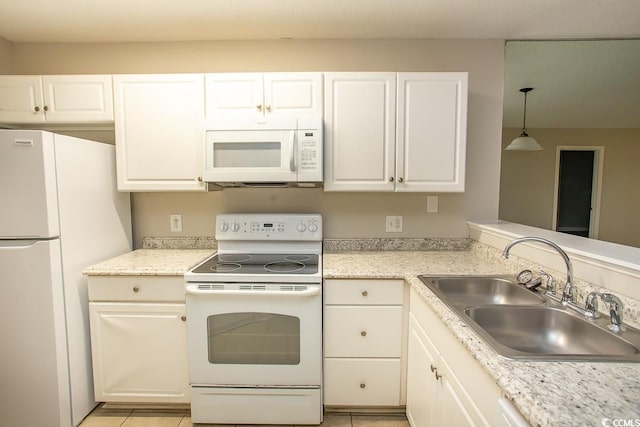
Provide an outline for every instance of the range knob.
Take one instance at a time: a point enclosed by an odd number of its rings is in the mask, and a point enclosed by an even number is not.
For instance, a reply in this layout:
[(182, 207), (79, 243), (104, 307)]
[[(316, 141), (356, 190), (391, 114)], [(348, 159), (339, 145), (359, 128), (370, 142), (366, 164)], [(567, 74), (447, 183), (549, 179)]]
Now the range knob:
[(221, 222), (219, 226), (219, 230), (222, 232), (227, 232), (229, 230), (229, 226), (228, 223), (224, 222)]
[(311, 223), (309, 226), (309, 231), (313, 233), (314, 233), (318, 231), (318, 224), (316, 223)]
[(305, 224), (301, 222), (297, 226), (297, 231), (302, 232), (304, 232), (307, 228), (306, 224)]
[(236, 222), (233, 222), (231, 226), (231, 231), (234, 232), (238, 232), (240, 229), (240, 224)]

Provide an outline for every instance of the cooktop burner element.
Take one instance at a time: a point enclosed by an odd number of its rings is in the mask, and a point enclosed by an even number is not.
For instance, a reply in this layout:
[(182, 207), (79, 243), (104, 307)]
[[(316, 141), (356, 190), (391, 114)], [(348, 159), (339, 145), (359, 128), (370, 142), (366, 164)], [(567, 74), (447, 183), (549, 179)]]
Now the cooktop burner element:
[(216, 272), (232, 272), (241, 268), (241, 265), (236, 263), (218, 263), (210, 266), (210, 271), (215, 273)]
[(305, 264), (301, 262), (284, 261), (275, 262), (269, 263), (264, 265), (264, 269), (269, 272), (280, 273), (291, 273), (300, 271), (305, 268)]

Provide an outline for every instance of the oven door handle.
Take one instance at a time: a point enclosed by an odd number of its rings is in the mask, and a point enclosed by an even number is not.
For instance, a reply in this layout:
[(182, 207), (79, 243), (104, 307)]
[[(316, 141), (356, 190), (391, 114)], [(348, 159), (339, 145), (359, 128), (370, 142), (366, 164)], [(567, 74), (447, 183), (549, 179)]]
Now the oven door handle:
[(244, 290), (200, 289), (197, 285), (193, 286), (188, 285), (186, 288), (186, 293), (193, 295), (237, 295), (250, 296), (264, 295), (277, 296), (296, 297), (300, 297), (320, 295), (321, 291), (320, 288), (314, 287), (301, 291), (257, 291)]

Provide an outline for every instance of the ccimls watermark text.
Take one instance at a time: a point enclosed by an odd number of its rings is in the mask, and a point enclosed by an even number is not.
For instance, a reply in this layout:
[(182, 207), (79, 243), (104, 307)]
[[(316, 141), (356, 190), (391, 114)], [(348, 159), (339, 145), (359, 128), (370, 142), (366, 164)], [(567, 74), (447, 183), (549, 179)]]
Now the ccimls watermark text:
[(640, 427), (640, 419), (614, 419), (604, 418), (600, 421), (603, 427)]

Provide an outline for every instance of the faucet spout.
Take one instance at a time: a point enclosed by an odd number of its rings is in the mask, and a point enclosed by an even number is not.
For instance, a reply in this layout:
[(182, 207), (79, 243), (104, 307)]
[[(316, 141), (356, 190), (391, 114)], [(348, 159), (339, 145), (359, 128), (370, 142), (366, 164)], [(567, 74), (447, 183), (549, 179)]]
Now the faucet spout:
[(560, 246), (549, 240), (543, 238), (531, 236), (526, 236), (514, 240), (508, 243), (505, 247), (502, 256), (504, 259), (508, 259), (510, 250), (517, 244), (525, 242), (535, 242), (544, 244), (554, 249), (563, 259), (565, 263), (567, 280), (562, 296), (562, 302), (569, 302), (576, 303), (576, 297), (573, 282), (573, 269), (572, 264), (567, 254)]

